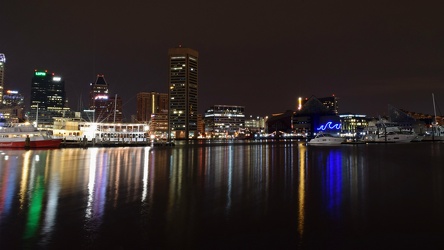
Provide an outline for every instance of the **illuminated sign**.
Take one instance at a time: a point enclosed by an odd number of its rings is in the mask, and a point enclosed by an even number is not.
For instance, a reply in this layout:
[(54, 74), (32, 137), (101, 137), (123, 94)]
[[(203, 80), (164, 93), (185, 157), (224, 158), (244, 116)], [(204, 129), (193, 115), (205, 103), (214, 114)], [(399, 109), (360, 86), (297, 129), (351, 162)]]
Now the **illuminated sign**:
[(35, 76), (46, 76), (46, 72), (42, 72), (39, 71), (35, 72)]
[(18, 91), (11, 90), (7, 90), (7, 94), (18, 94)]
[(332, 122), (328, 122), (324, 124), (317, 128), (317, 131), (325, 131), (326, 129), (331, 130), (340, 130), (341, 126), (341, 124), (339, 123), (333, 124)]
[(5, 55), (0, 53), (0, 62), (2, 63), (6, 63), (6, 59)]
[(61, 77), (53, 77), (53, 81), (58, 82), (62, 81), (61, 80)]
[(104, 95), (99, 95), (94, 98), (95, 100), (99, 99), (106, 100), (108, 99), (108, 96)]

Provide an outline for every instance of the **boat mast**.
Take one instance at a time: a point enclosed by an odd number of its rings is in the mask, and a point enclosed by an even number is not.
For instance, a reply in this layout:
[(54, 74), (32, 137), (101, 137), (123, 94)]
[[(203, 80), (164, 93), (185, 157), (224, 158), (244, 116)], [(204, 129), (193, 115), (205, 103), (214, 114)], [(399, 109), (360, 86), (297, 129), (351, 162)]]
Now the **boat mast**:
[(436, 108), (434, 96), (434, 93), (432, 93), (432, 97), (434, 110), (434, 120), (436, 121), (432, 122), (432, 141), (434, 141), (435, 133), (436, 129), (435, 128), (437, 124), (436, 115)]
[(437, 124), (436, 115), (436, 108), (435, 104), (434, 93), (432, 93), (432, 97), (434, 110), (434, 120), (435, 124)]
[(116, 107), (117, 97), (117, 93), (115, 96), (114, 105), (115, 103), (114, 108), (114, 116), (113, 121), (115, 124), (116, 112)]

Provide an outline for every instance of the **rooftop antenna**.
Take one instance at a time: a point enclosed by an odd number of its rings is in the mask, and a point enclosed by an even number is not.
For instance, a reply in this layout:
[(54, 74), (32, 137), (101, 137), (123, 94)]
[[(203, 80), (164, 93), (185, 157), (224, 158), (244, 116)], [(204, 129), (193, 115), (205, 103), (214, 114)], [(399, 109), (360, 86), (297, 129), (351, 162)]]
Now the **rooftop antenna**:
[(432, 97), (434, 110), (434, 116), (435, 124), (437, 124), (436, 113), (436, 108), (434, 96), (434, 93), (432, 93)]

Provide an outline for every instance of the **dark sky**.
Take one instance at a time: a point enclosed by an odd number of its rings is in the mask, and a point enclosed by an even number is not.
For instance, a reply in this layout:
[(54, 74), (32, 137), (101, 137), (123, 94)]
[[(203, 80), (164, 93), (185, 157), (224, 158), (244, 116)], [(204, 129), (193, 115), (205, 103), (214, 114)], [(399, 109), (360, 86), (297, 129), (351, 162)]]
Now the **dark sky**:
[(245, 105), (247, 114), (267, 115), (295, 108), (297, 97), (325, 97), (334, 94), (340, 98), (340, 111), (372, 115), (386, 115), (388, 105), (423, 113), (433, 114), (432, 94), (434, 92), (439, 115), (444, 109), (444, 5), (438, 1), (332, 1), (323, 0), (263, 1), (195, 1), (162, 0), (158, 1), (66, 1), (43, 0), (39, 1), (2, 1), (0, 5), (0, 53), (4, 53), (7, 59), (5, 83), (7, 89), (17, 89), (29, 98), (33, 69), (47, 69), (62, 76), (65, 80), (71, 108), (77, 109), (81, 96), (86, 104), (90, 81), (94, 81), (96, 74), (104, 74), (112, 93), (123, 97), (124, 116), (129, 120), (136, 108), (136, 93), (144, 91), (167, 92), (168, 60), (167, 49), (181, 45), (199, 51), (199, 111), (203, 112), (213, 104)]

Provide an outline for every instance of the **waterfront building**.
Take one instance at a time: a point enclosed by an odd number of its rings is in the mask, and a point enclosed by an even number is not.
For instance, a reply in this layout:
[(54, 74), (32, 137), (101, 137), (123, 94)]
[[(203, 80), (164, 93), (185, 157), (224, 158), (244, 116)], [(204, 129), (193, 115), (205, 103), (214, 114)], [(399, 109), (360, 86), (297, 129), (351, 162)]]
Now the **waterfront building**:
[(50, 73), (46, 70), (35, 70), (32, 80), (31, 90), (30, 111), (28, 118), (30, 122), (35, 122), (37, 126), (45, 127), (46, 126), (52, 126), (53, 122), (53, 117), (60, 116), (64, 116), (71, 111), (67, 106), (67, 100), (65, 90), (65, 83), (62, 77), (58, 76), (53, 73)]
[(168, 93), (158, 93), (153, 91), (151, 92), (141, 92), (137, 94), (137, 118), (136, 118), (138, 122), (149, 122), (153, 114), (168, 114)]
[(168, 50), (169, 64), (169, 72), (168, 89), (169, 101), (168, 116), (169, 120), (168, 124), (169, 130), (169, 136), (179, 139), (197, 138), (198, 134), (197, 130), (198, 102), (198, 52), (189, 48), (177, 47), (179, 48), (172, 48)]
[(209, 108), (205, 113), (205, 133), (207, 137), (215, 138), (232, 138), (237, 136), (241, 132), (245, 129), (245, 106), (223, 105), (215, 105)]
[(293, 129), (293, 123), (292, 125), (294, 113), (292, 110), (288, 110), (282, 113), (277, 113), (273, 114), (268, 118), (267, 123), (267, 129), (266, 133), (267, 133), (274, 136), (280, 136), (280, 135), (292, 133)]
[(197, 125), (198, 137), (202, 139), (205, 134), (205, 121), (202, 114), (198, 114), (197, 117)]
[(0, 117), (4, 118), (12, 122), (17, 122), (24, 121), (24, 110), (25, 106), (24, 101), (24, 97), (18, 91), (12, 90), (6, 90), (3, 96), (2, 107), (0, 110)]
[(150, 136), (155, 138), (162, 139), (167, 139), (168, 127), (168, 113), (153, 113), (151, 116), (149, 123), (149, 132)]
[(352, 114), (348, 113), (350, 114), (341, 114), (339, 115), (340, 119), (340, 132), (342, 136), (349, 137), (358, 137), (363, 134), (368, 126), (368, 118), (364, 115), (356, 114)]
[(261, 134), (265, 133), (265, 126), (267, 118), (268, 117), (260, 117), (258, 116), (254, 118), (251, 114), (248, 119), (247, 117), (245, 120), (245, 129), (252, 133), (253, 134)]
[(332, 134), (339, 134), (341, 130), (341, 126), (340, 117), (336, 114), (338, 114), (338, 98), (334, 96), (333, 97), (319, 98), (312, 96), (302, 102), (302, 105), (298, 111), (293, 115), (291, 124), (294, 134), (299, 134), (304, 136), (311, 137), (315, 136), (318, 132), (324, 132)]
[(2, 53), (0, 53), (0, 103), (4, 102), (3, 101), (3, 95), (5, 74), (5, 70), (6, 58), (4, 54)]
[(90, 109), (85, 111), (93, 115), (86, 120), (96, 122), (122, 122), (123, 118), (122, 107), (122, 101), (121, 97), (116, 95), (110, 96), (108, 87), (109, 86), (105, 79), (104, 75), (97, 75), (96, 81), (90, 84)]
[(298, 110), (301, 110), (302, 108), (310, 99), (315, 98), (320, 102), (322, 103), (324, 107), (326, 107), (328, 111), (332, 113), (337, 114), (339, 113), (339, 102), (338, 104), (339, 98), (333, 95), (334, 96), (318, 98), (314, 96), (310, 97), (311, 98), (306, 98), (303, 100), (299, 99)]

